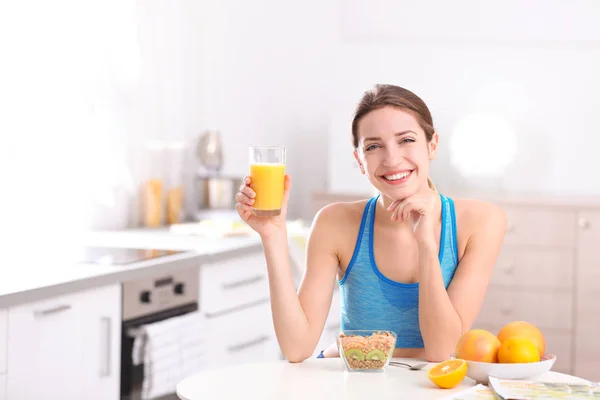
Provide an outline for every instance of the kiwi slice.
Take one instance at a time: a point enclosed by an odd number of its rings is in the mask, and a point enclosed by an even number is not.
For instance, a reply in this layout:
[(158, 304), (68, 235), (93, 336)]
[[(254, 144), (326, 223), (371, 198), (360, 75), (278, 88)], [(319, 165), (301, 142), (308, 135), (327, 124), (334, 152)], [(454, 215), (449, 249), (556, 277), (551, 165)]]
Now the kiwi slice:
[(380, 350), (376, 349), (371, 351), (366, 355), (367, 360), (377, 360), (381, 361), (386, 360), (386, 356), (384, 352)]
[(347, 359), (356, 359), (360, 361), (364, 361), (365, 357), (363, 352), (361, 350), (357, 349), (351, 349), (349, 350), (348, 350), (344, 353)]

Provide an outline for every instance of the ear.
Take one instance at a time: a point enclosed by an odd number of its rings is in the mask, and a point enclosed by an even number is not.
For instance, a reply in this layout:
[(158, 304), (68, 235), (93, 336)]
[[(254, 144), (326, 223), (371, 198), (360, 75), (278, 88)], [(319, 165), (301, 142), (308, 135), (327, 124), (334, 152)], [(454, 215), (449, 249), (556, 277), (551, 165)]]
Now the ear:
[(360, 170), (363, 175), (365, 174), (365, 171), (362, 163), (360, 159), (360, 157), (357, 150), (355, 149), (353, 152), (353, 154)]
[(428, 144), (429, 155), (429, 159), (432, 160), (436, 158), (437, 156), (437, 151), (439, 140), (439, 136), (437, 132), (434, 132), (431, 140)]

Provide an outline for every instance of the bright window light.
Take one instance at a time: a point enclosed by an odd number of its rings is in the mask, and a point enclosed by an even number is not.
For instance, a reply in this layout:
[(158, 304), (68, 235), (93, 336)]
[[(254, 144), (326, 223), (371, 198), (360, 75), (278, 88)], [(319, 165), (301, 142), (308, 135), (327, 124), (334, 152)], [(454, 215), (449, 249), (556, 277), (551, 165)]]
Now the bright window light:
[(500, 177), (513, 160), (517, 149), (516, 134), (512, 126), (504, 119), (497, 115), (489, 113), (475, 113), (466, 116), (459, 121), (452, 130), (452, 136), (450, 142), (450, 161), (463, 177)]

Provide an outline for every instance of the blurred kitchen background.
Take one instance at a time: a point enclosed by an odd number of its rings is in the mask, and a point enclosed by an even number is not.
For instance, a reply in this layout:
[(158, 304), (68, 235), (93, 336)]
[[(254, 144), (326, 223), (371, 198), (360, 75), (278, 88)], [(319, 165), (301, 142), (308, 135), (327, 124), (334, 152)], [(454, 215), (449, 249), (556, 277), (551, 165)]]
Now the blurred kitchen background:
[(252, 1), (62, 1), (54, 2), (28, 1), (2, 4), (3, 76), (4, 173), (17, 189), (4, 199), (12, 205), (9, 221), (18, 223), (32, 218), (36, 225), (57, 224), (75, 229), (136, 227), (143, 223), (143, 186), (149, 179), (161, 179), (163, 195), (182, 184), (184, 200), (182, 219), (193, 219), (201, 203), (196, 192), (197, 177), (211, 174), (198, 159), (198, 142), (206, 131), (217, 131), (222, 155), (218, 176), (240, 178), (248, 172), (248, 144), (287, 145), (288, 169), (295, 183), (290, 203), (290, 217), (309, 219), (313, 214), (311, 194), (324, 191), (370, 193), (368, 182), (358, 174), (351, 154), (349, 120), (361, 93), (377, 82), (393, 83), (413, 90), (429, 104), (440, 138), (440, 157), (432, 164), (432, 176), (441, 191), (484, 188), (506, 191), (561, 194), (599, 194), (600, 186), (591, 175), (599, 166), (595, 156), (600, 136), (595, 134), (600, 86), (600, 32), (598, 3), (591, 1), (510, 1), (506, 2), (353, 0), (286, 2), (264, 0)]
[[(192, 289), (194, 300), (187, 312), (200, 311), (220, 337), (245, 319), (262, 330), (247, 342), (208, 346), (230, 354), (217, 365), (280, 358), (270, 319), (266, 271), (260, 242), (236, 220), (233, 197), (242, 177), (248, 173), (248, 145), (285, 145), (293, 184), (289, 211), (292, 266), (297, 284), (304, 267), (304, 241), (315, 210), (332, 201), (370, 196), (373, 190), (356, 168), (352, 154), (350, 123), (354, 108), (364, 91), (381, 82), (410, 88), (429, 105), (440, 137), (439, 156), (432, 164), (432, 178), (441, 192), (451, 196), (474, 195), (502, 203), (509, 216), (509, 232), (478, 325), (492, 329), (512, 319), (530, 319), (547, 332), (549, 346), (558, 356), (557, 369), (600, 381), (597, 364), (600, 348), (593, 335), (599, 328), (597, 299), (600, 264), (595, 248), (600, 238), (600, 204), (598, 111), (600, 107), (600, 3), (592, 0), (420, 1), (390, 0), (307, 0), (300, 2), (265, 0), (23, 0), (0, 3), (0, 158), (5, 266), (0, 284), (0, 398), (41, 398), (27, 382), (52, 370), (57, 376), (38, 386), (60, 398), (78, 398), (72, 388), (55, 386), (84, 369), (78, 358), (56, 359), (87, 339), (72, 338), (73, 326), (36, 326), (27, 307), (39, 308), (47, 300), (52, 313), (67, 310), (63, 295), (85, 291), (107, 284), (106, 301), (89, 291), (90, 311), (114, 304), (113, 316), (124, 324), (113, 325), (116, 354), (105, 372), (114, 379), (98, 399), (116, 398), (116, 387), (127, 392), (128, 382), (117, 373), (131, 368), (131, 338), (144, 332), (131, 329), (126, 303), (154, 304), (139, 278), (169, 286), (178, 297)], [(106, 249), (77, 260), (96, 265), (87, 269), (67, 267), (65, 248), (83, 242)], [(339, 297), (335, 298), (318, 350), (330, 343), (339, 326)], [(34, 341), (61, 345), (50, 351), (32, 351)], [(117, 252), (116, 247), (140, 247), (151, 252)], [(174, 273), (193, 264), (196, 270), (183, 278)], [(35, 373), (25, 359), (40, 362)]]

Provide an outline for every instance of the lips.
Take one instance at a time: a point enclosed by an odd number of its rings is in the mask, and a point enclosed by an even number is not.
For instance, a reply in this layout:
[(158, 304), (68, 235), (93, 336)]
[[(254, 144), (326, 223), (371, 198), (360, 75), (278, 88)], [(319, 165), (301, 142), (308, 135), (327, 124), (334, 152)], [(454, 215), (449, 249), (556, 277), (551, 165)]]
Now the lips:
[(391, 171), (385, 174), (380, 176), (383, 181), (389, 184), (400, 184), (405, 182), (409, 179), (412, 174), (413, 170), (398, 170), (396, 171)]

